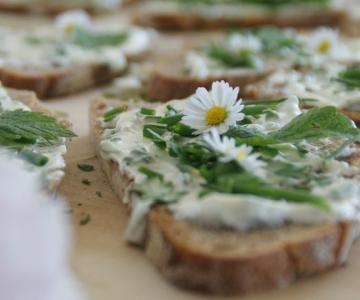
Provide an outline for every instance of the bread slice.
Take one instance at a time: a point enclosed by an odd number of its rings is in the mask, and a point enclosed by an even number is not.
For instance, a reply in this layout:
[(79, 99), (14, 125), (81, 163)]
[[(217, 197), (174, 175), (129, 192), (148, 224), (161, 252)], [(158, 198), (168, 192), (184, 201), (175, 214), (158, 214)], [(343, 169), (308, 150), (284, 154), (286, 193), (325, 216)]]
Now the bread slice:
[[(21, 102), (30, 108), (31, 111), (37, 112), (41, 112), (49, 116), (56, 118), (58, 122), (67, 128), (71, 129), (71, 123), (65, 118), (61, 114), (53, 112), (47, 108), (41, 103), (33, 92), (21, 90), (7, 89), (7, 92), (10, 98)], [(48, 181), (47, 189), (50, 191), (56, 191), (60, 184), (63, 177), (54, 177), (49, 183)]]
[[(175, 219), (171, 212), (164, 207), (158, 206), (150, 210), (147, 222), (147, 232), (145, 246), (146, 254), (163, 275), (171, 282), (180, 287), (213, 294), (234, 294), (274, 287), (280, 288), (287, 286), (296, 279), (321, 273), (342, 266), (347, 260), (352, 244), (359, 235), (360, 227), (357, 222), (344, 222), (336, 224), (313, 225), (309, 226), (299, 225), (287, 225), (274, 229), (263, 229), (244, 233), (230, 230), (217, 230), (195, 225), (186, 221)], [(133, 180), (129, 174), (122, 172), (116, 162), (103, 159), (98, 150), (98, 157), (104, 171), (114, 190), (120, 199), (124, 196), (126, 190)], [(117, 103), (102, 99), (93, 103), (91, 110), (91, 126), (94, 143), (98, 145), (103, 131), (100, 120), (104, 112)], [(351, 158), (351, 163), (360, 166), (360, 155)]]
[(22, 0), (0, 0), (0, 11), (19, 13), (43, 13), (51, 15), (55, 15), (69, 10), (82, 9), (86, 10), (91, 13), (97, 13), (109, 11), (113, 9), (120, 8), (121, 4), (121, 0), (111, 5), (102, 4), (99, 0), (97, 4), (95, 1), (76, 1), (68, 0), (62, 1), (34, 0), (30, 1)]
[[(274, 87), (265, 80), (261, 81), (247, 85), (243, 91), (247, 97), (247, 99), (254, 99), (252, 100), (261, 99), (278, 99), (290, 96), (287, 91), (280, 88)], [(353, 105), (350, 103), (340, 108), (343, 113), (349, 117), (360, 127), (360, 113), (358, 105)], [(300, 97), (316, 99), (316, 94), (305, 93), (304, 95), (299, 95)], [(339, 95), (335, 95), (335, 97), (339, 97)]]
[(344, 9), (308, 6), (305, 4), (298, 7), (286, 7), (278, 9), (272, 9), (249, 4), (249, 5), (240, 4), (232, 6), (222, 5), (207, 5), (205, 4), (192, 7), (177, 5), (175, 1), (153, 1), (149, 0), (146, 4), (142, 4), (139, 8), (133, 19), (134, 23), (145, 26), (150, 26), (160, 30), (183, 30), (206, 29), (215, 29), (237, 27), (256, 27), (272, 25), (282, 27), (287, 27), (308, 28), (320, 26), (336, 26), (342, 23), (346, 15)]
[[(128, 62), (139, 61), (146, 57), (150, 49), (150, 37), (147, 31), (134, 27), (119, 27), (119, 30), (128, 30), (129, 38), (124, 44), (106, 48), (103, 52), (97, 52), (99, 48), (86, 48), (63, 42), (62, 32), (54, 28), (47, 30), (40, 29), (33, 32), (17, 31), (7, 28), (0, 28), (0, 35), (5, 45), (0, 56), (0, 80), (4, 86), (17, 89), (33, 90), (39, 98), (49, 98), (66, 95), (108, 83), (115, 78), (124, 74), (127, 70)], [(65, 59), (62, 53), (63, 49), (67, 50)]]
[[(212, 82), (224, 80), (233, 86), (238, 87), (243, 90), (250, 84), (260, 81), (270, 74), (273, 71), (269, 68), (262, 70), (256, 70), (246, 69), (240, 70), (235, 74), (231, 74), (220, 76), (213, 76), (205, 78), (205, 79), (185, 74), (182, 71), (180, 66), (171, 65), (171, 67), (156, 68), (151, 74), (148, 81), (146, 83), (146, 91), (148, 96), (152, 99), (163, 102), (173, 99), (183, 99), (195, 93), (197, 87), (202, 86), (210, 89)], [(242, 95), (246, 98), (246, 93)]]

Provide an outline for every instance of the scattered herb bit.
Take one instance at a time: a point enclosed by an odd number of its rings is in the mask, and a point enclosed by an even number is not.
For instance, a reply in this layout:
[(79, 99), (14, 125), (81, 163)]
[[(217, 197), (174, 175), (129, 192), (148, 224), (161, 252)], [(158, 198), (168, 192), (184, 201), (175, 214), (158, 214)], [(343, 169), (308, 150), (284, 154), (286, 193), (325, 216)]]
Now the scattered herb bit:
[(91, 184), (91, 182), (87, 179), (83, 179), (82, 182), (84, 185), (90, 186)]
[(91, 220), (91, 215), (87, 213), (88, 214), (82, 214), (79, 222), (80, 225), (83, 226), (87, 225)]
[(77, 206), (80, 207), (82, 206), (82, 203), (78, 203)]
[(77, 166), (81, 171), (86, 172), (91, 172), (95, 170), (94, 166), (89, 164), (77, 164)]
[(96, 191), (96, 195), (100, 198), (104, 197), (103, 196), (101, 192), (100, 191)]
[(26, 161), (36, 166), (41, 167), (47, 164), (49, 159), (48, 158), (48, 157), (42, 154), (27, 150), (23, 150), (19, 152), (19, 156), (25, 160)]
[(105, 122), (110, 122), (114, 119), (120, 114), (123, 112), (127, 111), (128, 107), (127, 105), (124, 105), (111, 109), (105, 113), (103, 117)]

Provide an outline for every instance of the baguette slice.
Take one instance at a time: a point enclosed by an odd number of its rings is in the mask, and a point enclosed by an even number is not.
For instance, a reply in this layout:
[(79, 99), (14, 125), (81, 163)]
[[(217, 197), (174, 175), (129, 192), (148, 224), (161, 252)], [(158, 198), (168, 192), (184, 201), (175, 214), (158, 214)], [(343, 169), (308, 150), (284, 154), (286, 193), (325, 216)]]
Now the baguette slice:
[(108, 83), (113, 79), (125, 73), (125, 70), (114, 71), (107, 64), (99, 63), (96, 64), (76, 66), (75, 68), (65, 68), (46, 71), (28, 70), (24, 70), (16, 68), (0, 68), (0, 80), (4, 86), (5, 86), (17, 89), (32, 90), (40, 98), (49, 98), (68, 95), (76, 92)]
[(188, 7), (177, 5), (175, 3), (168, 3), (164, 1), (148, 1), (148, 3), (142, 5), (134, 16), (132, 21), (136, 24), (153, 27), (160, 30), (183, 30), (206, 29), (216, 29), (234, 27), (256, 27), (272, 25), (273, 26), (286, 27), (309, 28), (320, 26), (336, 26), (342, 23), (346, 16), (344, 9), (315, 7), (303, 5), (301, 7), (287, 8), (276, 10), (262, 8), (255, 5), (250, 5), (245, 8), (241, 5), (234, 7), (227, 7), (224, 5), (225, 12), (218, 13), (223, 9), (214, 4), (211, 8), (205, 4), (198, 7)]
[[(147, 96), (158, 101), (164, 102), (173, 99), (180, 99), (185, 98), (195, 93), (196, 89), (201, 86), (209, 89), (214, 81), (219, 81), (223, 80), (227, 82), (232, 86), (239, 87), (242, 91), (250, 84), (260, 81), (266, 77), (273, 71), (270, 67), (262, 70), (254, 70), (246, 69), (240, 70), (235, 74), (231, 74), (220, 76), (212, 76), (204, 79), (191, 75), (184, 74), (181, 69), (181, 66), (172, 64), (171, 67), (157, 67), (151, 74), (148, 81), (146, 83), (146, 88)], [(242, 93), (245, 98), (248, 95)]]
[[(7, 89), (7, 92), (10, 98), (21, 102), (27, 106), (31, 109), (31, 111), (37, 112), (41, 112), (49, 116), (56, 118), (58, 122), (67, 128), (71, 129), (71, 123), (61, 115), (52, 111), (47, 108), (41, 103), (33, 92), (21, 90)], [(48, 182), (47, 190), (52, 191), (56, 191), (60, 184), (63, 177), (57, 177)]]
[(43, 13), (51, 15), (55, 15), (69, 10), (82, 9), (86, 10), (91, 13), (97, 14), (98, 13), (109, 11), (115, 8), (120, 8), (121, 4), (121, 0), (111, 6), (103, 5), (100, 3), (96, 5), (90, 1), (82, 1), (86, 3), (79, 3), (79, 1), (73, 1), (69, 0), (61, 1), (28, 1), (0, 0), (0, 11), (19, 13)]
[[(121, 76), (127, 71), (128, 63), (144, 59), (150, 50), (151, 35), (149, 31), (134, 27), (119, 27), (119, 30), (128, 30), (130, 35), (127, 41), (123, 44), (112, 47), (108, 47), (102, 52), (98, 54), (98, 48), (75, 46), (69, 42), (63, 45), (61, 33), (54, 28), (47, 30), (40, 29), (33, 32), (17, 31), (7, 28), (0, 28), (0, 35), (7, 45), (0, 54), (0, 80), (4, 86), (17, 89), (33, 90), (39, 98), (49, 98), (67, 95), (111, 82), (115, 78)], [(67, 52), (65, 58), (58, 53), (56, 46), (61, 51), (72, 51), (72, 55)], [(53, 45), (51, 39), (54, 35)]]
[[(281, 89), (269, 86), (266, 80), (250, 84), (243, 90), (248, 99), (254, 99), (252, 100), (261, 99), (278, 99), (283, 98), (289, 96), (287, 92), (281, 90)], [(357, 126), (360, 126), (360, 116), (359, 105), (354, 105), (348, 104), (350, 105), (346, 105), (340, 109), (341, 111), (355, 122)], [(309, 98), (307, 93), (304, 97)], [(316, 96), (310, 98), (316, 98)]]
[[(298, 278), (310, 276), (327, 271), (343, 265), (347, 260), (352, 244), (360, 233), (360, 227), (358, 223), (352, 222), (346, 222), (334, 224), (306, 226), (300, 225), (288, 225), (275, 229), (263, 229), (244, 233), (228, 230), (217, 230), (201, 227), (185, 221), (175, 219), (173, 215), (164, 207), (159, 206), (151, 209), (147, 222), (147, 233), (145, 245), (146, 254), (167, 280), (180, 287), (213, 294), (233, 294), (269, 288), (278, 288), (285, 287)], [(126, 190), (133, 180), (129, 174), (121, 172), (116, 162), (102, 159), (98, 150), (98, 157), (104, 171), (114, 190), (120, 199), (124, 196)], [(100, 119), (109, 108), (115, 106), (117, 102), (111, 102), (107, 100), (98, 100), (91, 106), (91, 120), (92, 136), (97, 146), (103, 131)], [(351, 164), (360, 165), (360, 155), (351, 158)]]

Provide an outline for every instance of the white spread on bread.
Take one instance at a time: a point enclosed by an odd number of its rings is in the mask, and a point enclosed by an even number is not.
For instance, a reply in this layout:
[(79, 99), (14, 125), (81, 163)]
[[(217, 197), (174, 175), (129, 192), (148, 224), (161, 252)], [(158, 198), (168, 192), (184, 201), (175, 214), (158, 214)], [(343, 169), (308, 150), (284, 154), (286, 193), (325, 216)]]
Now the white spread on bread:
[[(34, 146), (29, 149), (27, 149), (43, 155), (47, 157), (48, 159), (47, 163), (41, 167), (26, 163), (26, 167), (31, 171), (34, 172), (40, 176), (40, 179), (44, 180), (46, 186), (54, 182), (58, 182), (64, 175), (65, 162), (63, 157), (67, 151), (65, 138), (61, 138), (58, 145), (50, 146)], [(28, 111), (32, 110), (28, 106), (17, 100), (13, 99), (9, 96), (4, 88), (0, 86), (0, 111), (15, 110), (19, 109)], [(3, 147), (0, 151), (1, 154), (6, 155), (11, 155), (11, 153)]]
[(301, 72), (294, 70), (278, 70), (267, 78), (264, 82), (259, 85), (259, 93), (262, 97), (285, 96), (291, 94), (295, 94), (302, 98), (310, 98), (318, 100), (318, 105), (332, 105), (341, 108), (345, 108), (349, 105), (360, 103), (360, 89), (358, 88), (349, 89), (346, 85), (336, 80), (340, 72), (345, 70), (343, 65), (337, 64), (329, 64), (322, 69), (306, 72)]
[[(247, 230), (259, 226), (277, 227), (287, 222), (305, 224), (310, 224), (334, 222), (345, 220), (359, 220), (360, 185), (357, 177), (359, 170), (343, 161), (331, 160), (326, 162), (317, 155), (317, 151), (307, 153), (303, 158), (294, 153), (294, 161), (300, 166), (310, 165), (321, 167), (323, 174), (330, 178), (330, 183), (324, 186), (313, 186), (311, 192), (316, 195), (325, 197), (331, 208), (327, 211), (307, 203), (294, 203), (286, 201), (276, 201), (257, 196), (244, 194), (228, 194), (213, 192), (198, 198), (204, 179), (196, 172), (187, 173), (180, 169), (176, 160), (160, 149), (151, 140), (143, 137), (143, 129), (145, 122), (145, 118), (137, 108), (120, 114), (107, 126), (99, 146), (102, 158), (116, 162), (121, 173), (134, 179), (134, 184), (143, 182), (146, 176), (138, 170), (139, 166), (144, 165), (150, 169), (163, 174), (165, 180), (172, 183), (176, 191), (182, 193), (177, 202), (168, 205), (169, 209), (174, 213), (175, 217), (210, 226), (216, 226), (226, 227), (238, 230)], [(139, 243), (143, 237), (144, 219), (150, 206), (147, 202), (139, 198), (136, 193), (131, 193), (131, 186), (124, 200), (131, 203), (133, 211), (127, 233), (127, 239), (132, 242)], [(297, 97), (291, 97), (279, 106), (271, 120), (258, 120), (251, 126), (256, 126), (265, 132), (275, 130), (286, 124), (293, 118), (300, 114)], [(174, 100), (165, 105), (160, 105), (156, 110), (156, 115), (163, 115), (168, 104), (181, 112), (183, 108), (185, 101)], [(275, 183), (282, 178), (275, 176), (266, 180)], [(292, 146), (286, 144), (278, 145), (291, 152)], [(274, 123), (268, 128), (264, 125), (264, 121)], [(282, 158), (277, 156), (273, 160), (281, 162)], [(151, 158), (143, 161), (141, 157)], [(139, 156), (139, 151), (145, 155)]]
[[(95, 64), (103, 64), (115, 70), (124, 70), (127, 65), (127, 56), (135, 56), (140, 55), (148, 50), (152, 35), (151, 31), (144, 30), (134, 27), (125, 28), (121, 27), (115, 28), (107, 28), (106, 33), (113, 33), (126, 32), (127, 36), (126, 40), (121, 44), (112, 46), (112, 45), (97, 47), (83, 47), (72, 42), (68, 34), (58, 29), (53, 28), (47, 29), (38, 29), (33, 32), (21, 31), (15, 31), (4, 27), (0, 29), (0, 41), (2, 45), (0, 53), (0, 67), (5, 68), (17, 68), (23, 71), (35, 72), (38, 71), (59, 70), (76, 65), (81, 66)], [(96, 30), (101, 30), (101, 27)]]

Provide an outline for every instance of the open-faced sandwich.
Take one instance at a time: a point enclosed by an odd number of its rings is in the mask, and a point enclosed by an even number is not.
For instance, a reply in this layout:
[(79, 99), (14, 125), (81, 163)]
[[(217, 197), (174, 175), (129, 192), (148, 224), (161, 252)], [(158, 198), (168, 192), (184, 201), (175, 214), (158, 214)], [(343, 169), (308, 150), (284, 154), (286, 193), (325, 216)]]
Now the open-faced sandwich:
[(67, 141), (76, 135), (69, 129), (70, 124), (65, 120), (50, 111), (40, 104), (33, 92), (6, 89), (0, 86), (0, 155), (12, 157), (23, 161), (29, 171), (34, 173), (42, 182), (45, 189), (52, 191), (57, 188), (64, 174), (65, 163), (63, 157), (66, 152)]
[(240, 87), (245, 92), (244, 97), (248, 96), (245, 87), (249, 84), (260, 81), (276, 70), (284, 70), (284, 73), (294, 69), (301, 72), (306, 72), (335, 63), (349, 65), (360, 61), (360, 39), (350, 39), (344, 36), (340, 36), (337, 31), (329, 28), (320, 28), (314, 31), (300, 32), (290, 29), (278, 29), (269, 27), (255, 30), (232, 31), (221, 38), (215, 39), (199, 49), (190, 50), (175, 63), (170, 64), (166, 61), (154, 69), (150, 77), (147, 90), (149, 97), (161, 101), (167, 101), (173, 99), (183, 98), (193, 94), (198, 86), (211, 87), (211, 83), (216, 80), (224, 80), (231, 83), (231, 85)]
[(283, 97), (287, 95), (291, 92), (302, 98), (315, 99), (318, 105), (332, 105), (336, 107), (352, 118), (358, 124), (360, 124), (360, 64), (346, 66), (339, 64), (327, 64), (329, 65), (311, 71), (303, 72), (295, 70), (280, 70), (274, 73), (263, 81), (247, 86), (247, 95), (254, 99), (275, 98)]
[(239, 88), (234, 89), (224, 82), (214, 82), (210, 91), (200, 87), (191, 98), (161, 104), (137, 103), (101, 100), (94, 103), (91, 114), (93, 134), (102, 166), (115, 192), (130, 209), (130, 218), (125, 237), (129, 242), (144, 246), (147, 255), (167, 279), (179, 286), (211, 293), (231, 294), (272, 287), (285, 287), (298, 278), (317, 274), (343, 265), (347, 260), (352, 244), (359, 234), (360, 184), (360, 156), (359, 147), (360, 131), (350, 119), (331, 106), (304, 109), (308, 103), (294, 96), (275, 101), (242, 101), (239, 97)]
[(55, 14), (70, 10), (77, 9), (83, 9), (93, 13), (109, 12), (120, 8), (122, 3), (128, 1), (116, 0), (0, 0), (0, 11), (21, 12), (43, 13), (48, 14)]
[(57, 18), (55, 25), (49, 28), (42, 28), (32, 31), (20, 31), (7, 28), (0, 28), (0, 39), (2, 46), (0, 53), (0, 79), (5, 86), (20, 89), (25, 89), (35, 91), (39, 97), (44, 98), (68, 94), (101, 84), (106, 83), (125, 72), (129, 61), (141, 59), (149, 52), (153, 31), (130, 26), (105, 26), (91, 24), (88, 16), (82, 11), (64, 13)]
[(346, 16), (345, 9), (347, 0), (255, 0), (147, 0), (139, 9), (134, 21), (139, 24), (153, 27), (164, 30), (175, 30), (214, 29), (239, 26), (244, 27), (255, 27), (267, 25), (299, 27), (314, 27), (322, 25), (339, 25)]

